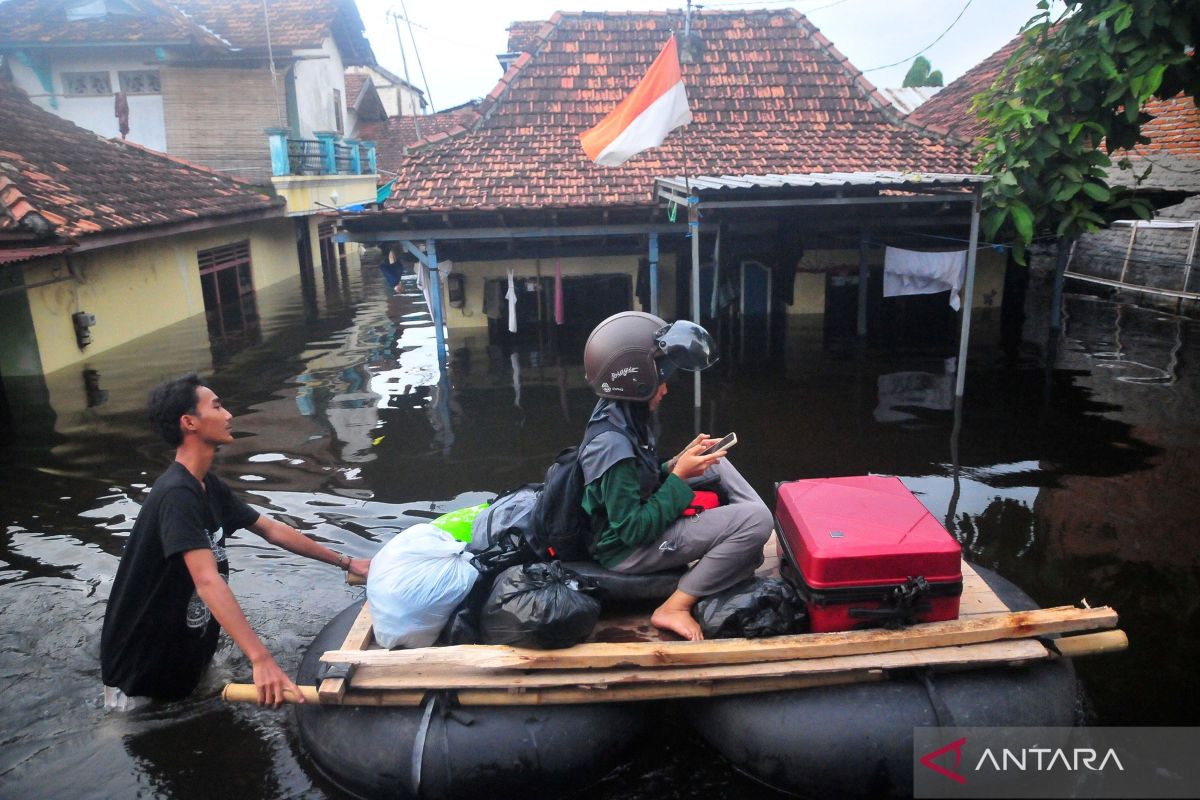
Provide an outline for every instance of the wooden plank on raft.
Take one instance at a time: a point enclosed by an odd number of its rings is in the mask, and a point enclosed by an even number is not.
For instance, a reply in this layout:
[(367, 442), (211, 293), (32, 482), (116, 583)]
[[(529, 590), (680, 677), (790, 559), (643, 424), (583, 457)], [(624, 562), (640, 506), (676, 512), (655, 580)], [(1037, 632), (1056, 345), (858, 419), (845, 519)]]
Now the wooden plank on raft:
[(328, 651), (321, 657), (324, 662), (402, 666), (437, 665), (484, 669), (590, 669), (639, 666), (649, 667), (715, 665), (866, 654), (980, 643), (1008, 639), (1114, 628), (1118, 617), (1111, 608), (1079, 609), (1070, 606), (1000, 614), (978, 615), (951, 621), (920, 624), (898, 631), (876, 629), (860, 631), (791, 635), (752, 640), (738, 639), (663, 642), (589, 643), (560, 650), (546, 651), (491, 645), (465, 645), (390, 651)]
[[(772, 677), (729, 678), (667, 683), (617, 684), (601, 686), (571, 686), (544, 688), (465, 689), (455, 692), (459, 704), (466, 706), (517, 706), (634, 701), (707, 697), (795, 690), (823, 686), (883, 680), (891, 676), (883, 669), (860, 669), (823, 674), (800, 674)], [(1075, 657), (1124, 649), (1128, 641), (1121, 630), (1072, 636), (1053, 640), (1049, 645), (1064, 655)], [(415, 707), (421, 704), (428, 692), (424, 689), (402, 690), (373, 689), (359, 690), (351, 687), (337, 704), (382, 707)], [(227, 702), (257, 703), (257, 688), (252, 684), (228, 684), (222, 694)], [(322, 702), (315, 687), (301, 686), (308, 702)], [(940, 669), (957, 669), (988, 665), (984, 662), (959, 665), (941, 664)]]
[(436, 665), (421, 667), (366, 663), (359, 665), (352, 680), (353, 690), (436, 690), (499, 689), (513, 691), (567, 687), (601, 688), (637, 684), (677, 684), (734, 680), (769, 679), (799, 675), (822, 675), (869, 670), (887, 670), (920, 667), (975, 667), (1002, 663), (1013, 664), (1050, 658), (1051, 654), (1038, 640), (1023, 639), (969, 645), (836, 657), (692, 667), (656, 667), (620, 669), (543, 670), (522, 673), (481, 669), (448, 668)]
[[(350, 652), (367, 650), (373, 642), (373, 623), (368, 603), (365, 601), (342, 644), (342, 651)], [(343, 698), (348, 687), (347, 678), (325, 678), (318, 687), (318, 695), (323, 703), (340, 703)]]
[(987, 614), (1003, 613), (1009, 610), (1003, 602), (971, 566), (965, 560), (962, 564), (963, 584), (963, 593), (960, 599), (960, 617)]

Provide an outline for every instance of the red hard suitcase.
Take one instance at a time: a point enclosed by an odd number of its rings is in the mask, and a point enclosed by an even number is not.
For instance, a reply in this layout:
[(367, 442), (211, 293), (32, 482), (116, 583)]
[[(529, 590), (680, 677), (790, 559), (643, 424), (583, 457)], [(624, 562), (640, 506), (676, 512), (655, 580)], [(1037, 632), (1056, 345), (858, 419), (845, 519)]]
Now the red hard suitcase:
[(962, 583), (960, 546), (897, 477), (861, 476), (804, 480), (778, 484), (776, 496), (776, 528), (790, 564), (799, 573), (798, 588), (807, 603), (813, 633), (953, 619), (958, 617)]

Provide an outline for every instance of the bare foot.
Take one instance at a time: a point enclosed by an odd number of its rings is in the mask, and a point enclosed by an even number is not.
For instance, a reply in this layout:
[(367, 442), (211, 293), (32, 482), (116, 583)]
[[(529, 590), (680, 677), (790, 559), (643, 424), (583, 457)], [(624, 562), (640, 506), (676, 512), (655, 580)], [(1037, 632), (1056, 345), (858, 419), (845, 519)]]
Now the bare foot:
[(660, 629), (673, 632), (685, 639), (692, 641), (698, 641), (704, 638), (700, 627), (687, 608), (671, 607), (665, 604), (654, 611), (651, 618), (651, 624)]

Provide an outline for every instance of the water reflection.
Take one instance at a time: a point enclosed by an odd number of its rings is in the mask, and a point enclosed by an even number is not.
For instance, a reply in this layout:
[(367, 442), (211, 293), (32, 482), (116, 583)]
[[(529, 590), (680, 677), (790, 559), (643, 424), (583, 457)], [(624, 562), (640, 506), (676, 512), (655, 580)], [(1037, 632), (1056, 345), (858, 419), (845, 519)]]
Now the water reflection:
[[(452, 330), (450, 370), (438, 374), (431, 325), (418, 290), (406, 279), (395, 295), (372, 266), (360, 271), (336, 268), (317, 286), (312, 276), (263, 290), (257, 296), (259, 340), (217, 359), (202, 317), (90, 360), (85, 374), (70, 369), (42, 380), (4, 385), (12, 421), (0, 457), (5, 502), (0, 537), (0, 670), (7, 725), (0, 747), (0, 778), (14, 795), (185, 796), (196, 786), (233, 785), (248, 797), (337, 796), (313, 775), (297, 747), (290, 715), (222, 707), (213, 696), (222, 682), (250, 675), (243, 658), (227, 643), (198, 698), (148, 717), (112, 718), (98, 709), (98, 634), (118, 557), (144, 493), (170, 457), (147, 429), (142, 410), (146, 393), (159, 379), (193, 370), (209, 375), (234, 414), (235, 442), (222, 450), (217, 469), (250, 503), (353, 555), (366, 555), (417, 521), (539, 477), (557, 451), (577, 441), (594, 400), (581, 375), (582, 332), (550, 328), (524, 340), (489, 342), (486, 331)], [(702, 418), (707, 433), (738, 432), (740, 443), (733, 457), (752, 484), (768, 498), (779, 480), (873, 472), (898, 475), (959, 538), (970, 557), (1011, 577), (1044, 605), (1088, 601), (1115, 605), (1135, 646), (1127, 653), (1081, 663), (1101, 723), (1191, 724), (1198, 711), (1194, 670), (1200, 631), (1200, 549), (1192, 530), (1200, 476), (1196, 323), (1153, 311), (1071, 296), (1063, 334), (1046, 369), (1036, 304), (1026, 325), (1027, 343), (1006, 352), (995, 346), (997, 321), (981, 313), (967, 379), (967, 399), (956, 424), (949, 347), (863, 348), (827, 332), (820, 318), (792, 317), (774, 345), (739, 360), (740, 336), (721, 336), (722, 360), (704, 375)], [(357, 595), (328, 568), (280, 552), (243, 531), (230, 540), (231, 582), (250, 619), (289, 671), (316, 630)], [(650, 782), (677, 796), (701, 797), (707, 788), (749, 797), (754, 789), (682, 740)], [(673, 383), (661, 420), (663, 448), (677, 448), (693, 435), (691, 381)], [(605, 784), (609, 796), (648, 797), (637, 771)], [(94, 776), (94, 787), (80, 787), (79, 775)], [(740, 330), (725, 319), (716, 328)]]

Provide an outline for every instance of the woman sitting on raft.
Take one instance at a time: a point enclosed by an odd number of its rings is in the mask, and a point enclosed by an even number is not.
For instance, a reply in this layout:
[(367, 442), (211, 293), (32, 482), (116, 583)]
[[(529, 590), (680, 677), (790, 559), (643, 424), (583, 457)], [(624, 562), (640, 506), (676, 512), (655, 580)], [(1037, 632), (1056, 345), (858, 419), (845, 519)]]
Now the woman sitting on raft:
[[(696, 563), (681, 579), (675, 592), (652, 613), (651, 624), (693, 641), (704, 637), (691, 611), (698, 599), (724, 590), (751, 576), (763, 560), (763, 548), (774, 526), (770, 510), (720, 451), (705, 455), (703, 451), (716, 441), (701, 433), (672, 460), (660, 464), (650, 418), (667, 394), (667, 380), (676, 369), (703, 370), (715, 361), (713, 340), (701, 326), (682, 320), (669, 325), (661, 318), (640, 312), (622, 312), (603, 321), (591, 332), (584, 351), (585, 379), (600, 398), (590, 418), (580, 456), (585, 486), (582, 504), (593, 525), (592, 555), (604, 568), (623, 573), (646, 574)], [(680, 517), (694, 499), (692, 486), (718, 480), (729, 503), (693, 516)]]

